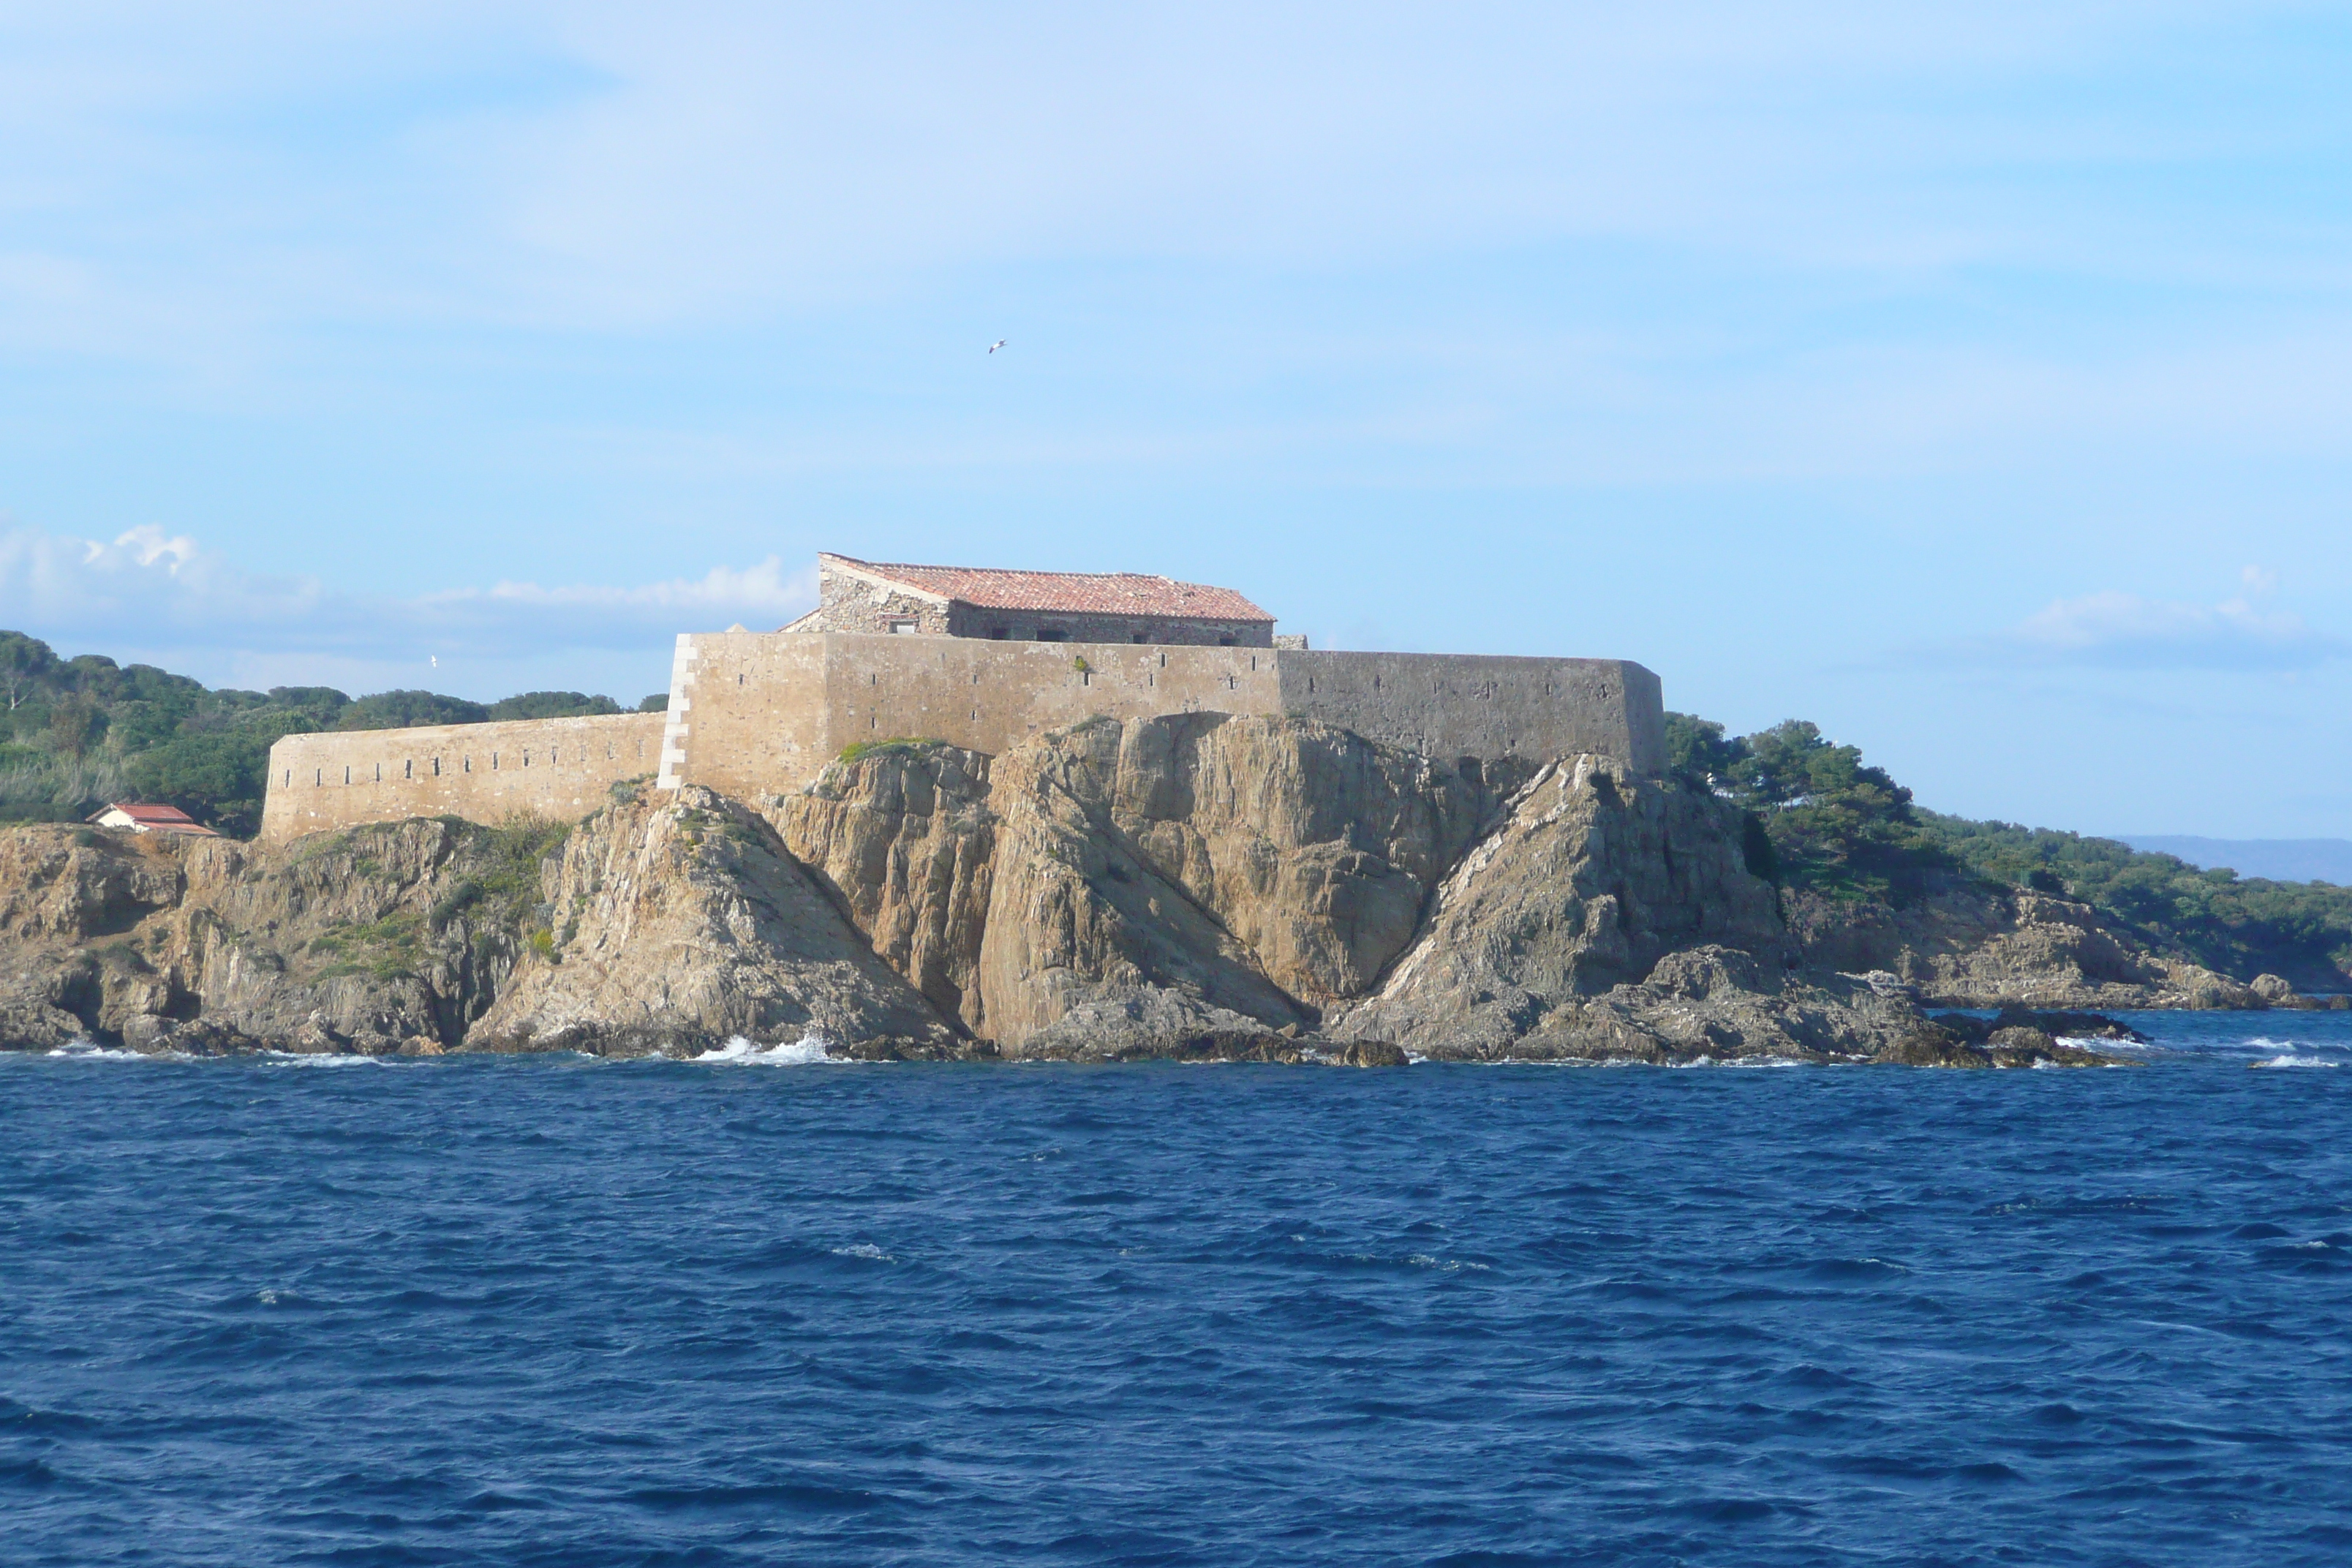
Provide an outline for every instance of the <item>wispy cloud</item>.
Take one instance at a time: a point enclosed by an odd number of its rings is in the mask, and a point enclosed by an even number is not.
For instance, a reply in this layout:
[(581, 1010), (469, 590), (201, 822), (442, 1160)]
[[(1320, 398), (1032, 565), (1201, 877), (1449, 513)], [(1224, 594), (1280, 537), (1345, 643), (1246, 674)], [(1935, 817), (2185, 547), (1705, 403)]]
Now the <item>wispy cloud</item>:
[(2000, 663), (2133, 669), (2298, 670), (2352, 656), (2352, 640), (2315, 630), (2298, 615), (2266, 604), (2277, 584), (2275, 573), (2252, 565), (2242, 571), (2243, 592), (2213, 605), (2155, 599), (2120, 591), (2105, 591), (2057, 600), (1996, 636), (1960, 645), (1964, 652)]
[(197, 656), (310, 655), (347, 665), (353, 660), (423, 661), (428, 654), (470, 661), (537, 660), (571, 651), (666, 651), (677, 633), (742, 623), (765, 629), (797, 616), (815, 603), (814, 568), (790, 570), (774, 555), (746, 568), (716, 567), (704, 575), (630, 586), (502, 582), (487, 588), (460, 587), (411, 598), (337, 593), (312, 578), (251, 574), (192, 537), (145, 525), (106, 542), (81, 540), (20, 525), (0, 532), (0, 624), (85, 651), (176, 650), (206, 666), (220, 660)]

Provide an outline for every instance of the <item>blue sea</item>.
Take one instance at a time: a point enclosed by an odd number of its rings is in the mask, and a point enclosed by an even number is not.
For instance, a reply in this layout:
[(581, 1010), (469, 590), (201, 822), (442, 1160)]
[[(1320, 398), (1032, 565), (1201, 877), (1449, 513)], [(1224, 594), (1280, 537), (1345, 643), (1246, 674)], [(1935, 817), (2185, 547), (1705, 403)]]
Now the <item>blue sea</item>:
[(794, 1050), (702, 1061), (0, 1058), (0, 1561), (11, 1564), (621, 1564), (877, 1563), (2284, 1564), (2352, 1561), (2352, 1014), (2135, 1016), (2157, 1042), (2133, 1069), (1972, 1072), (1880, 1068), (827, 1065)]

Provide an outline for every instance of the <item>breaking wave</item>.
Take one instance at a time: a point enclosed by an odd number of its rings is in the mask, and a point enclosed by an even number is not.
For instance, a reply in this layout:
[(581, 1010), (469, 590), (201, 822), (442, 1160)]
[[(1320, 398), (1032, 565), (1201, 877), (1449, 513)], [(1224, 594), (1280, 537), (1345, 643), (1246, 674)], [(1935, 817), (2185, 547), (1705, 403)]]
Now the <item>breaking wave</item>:
[(733, 1037), (721, 1047), (687, 1059), (705, 1063), (730, 1063), (776, 1066), (798, 1066), (827, 1063), (835, 1060), (829, 1054), (829, 1040), (812, 1030), (797, 1040), (763, 1047), (743, 1036)]

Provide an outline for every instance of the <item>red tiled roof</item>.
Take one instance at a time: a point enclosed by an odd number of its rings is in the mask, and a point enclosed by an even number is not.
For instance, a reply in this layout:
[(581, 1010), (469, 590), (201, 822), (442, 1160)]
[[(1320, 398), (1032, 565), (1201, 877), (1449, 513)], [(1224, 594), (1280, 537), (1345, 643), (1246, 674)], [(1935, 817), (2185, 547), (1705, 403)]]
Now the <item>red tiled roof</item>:
[(927, 593), (988, 608), (1084, 614), (1192, 617), (1217, 620), (1272, 622), (1276, 618), (1234, 590), (1139, 574), (1075, 574), (869, 563), (828, 553), (824, 559)]
[(121, 812), (137, 824), (151, 828), (183, 831), (201, 835), (213, 835), (213, 830), (204, 826), (177, 808), (166, 805), (137, 803), (110, 803), (109, 806), (97, 815), (101, 817), (109, 812)]

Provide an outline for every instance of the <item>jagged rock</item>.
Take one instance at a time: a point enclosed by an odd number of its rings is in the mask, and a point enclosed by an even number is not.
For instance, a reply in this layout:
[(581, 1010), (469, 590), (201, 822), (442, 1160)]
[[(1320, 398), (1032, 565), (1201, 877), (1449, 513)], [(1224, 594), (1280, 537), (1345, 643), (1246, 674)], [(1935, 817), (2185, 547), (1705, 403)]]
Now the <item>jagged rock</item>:
[(739, 1037), (767, 1046), (816, 1035), (848, 1048), (892, 1044), (946, 1051), (955, 1035), (919, 994), (878, 959), (794, 861), (762, 817), (704, 787), (692, 786), (611, 806), (575, 828), (544, 886), (552, 925), (543, 949), (529, 952), (493, 1006), (466, 1037), (467, 1049), (499, 1051), (572, 1049), (614, 1056), (694, 1054)]
[(2299, 994), (2292, 983), (2278, 975), (2267, 973), (2258, 975), (2248, 987), (2264, 1006), (2285, 1010), (2328, 1010), (2335, 1003), (2352, 1007), (2352, 1001), (2341, 997), (2326, 1000)]
[(1974, 1044), (1988, 1042), (2000, 1030), (2016, 1029), (2039, 1033), (2059, 1042), (2070, 1038), (2103, 1039), (2131, 1043), (2147, 1043), (2145, 1036), (2116, 1020), (2098, 1014), (2061, 1010), (2037, 1010), (2006, 1005), (1990, 1020), (1964, 1013), (1947, 1014), (1937, 1018), (1938, 1026)]
[[(1754, 1035), (1773, 1048), (1836, 1034), (1801, 1012), (1810, 1004), (1791, 999), (1785, 1020), (1717, 1018), (1713, 1035), (1700, 1019), (1709, 998), (1778, 994), (1788, 957), (1771, 889), (1746, 868), (1737, 816), (1712, 798), (1659, 782), (1632, 779), (1611, 759), (1580, 756), (1547, 766), (1510, 802), (1507, 816), (1445, 878), (1411, 949), (1394, 963), (1377, 993), (1326, 1025), (1336, 1036), (1388, 1038), (1415, 1052), (1482, 1057), (1514, 1054), (1524, 1041), (1540, 1054), (1665, 1057)], [(1599, 1007), (1584, 1000), (1646, 981), (1654, 984)], [(1844, 994), (1875, 995), (1867, 986), (1844, 982)], [(1907, 1002), (1895, 1000), (1885, 1007), (1910, 1015)]]
[(1048, 734), (994, 763), (943, 746), (895, 743), (832, 767), (803, 795), (771, 801), (768, 816), (885, 960), (967, 1027), (1014, 1054), (1108, 1057), (1240, 1049), (1234, 1043), (1313, 1025), (1323, 1004), (1360, 994), (1412, 936), (1433, 883), (1475, 840), (1497, 804), (1486, 770), (1439, 764), (1307, 721), (1192, 713), (1118, 723), (1102, 721)]
[[(0, 1041), (14, 1047), (53, 1047), (76, 1037), (206, 1054), (245, 1039), (296, 1049), (345, 1050), (414, 1037), (453, 1043), (484, 1006), (521, 943), (515, 909), (502, 897), (503, 883), (527, 879), (535, 902), (540, 833), (504, 834), (450, 820), (425, 819), (312, 837), (280, 847), (43, 826), (0, 832)], [(190, 1035), (182, 1026), (201, 1019), (213, 1029)]]
[(0, 938), (78, 943), (124, 933), (156, 910), (174, 906), (182, 894), (184, 879), (175, 851), (180, 840), (70, 826), (37, 826), (0, 833)]
[(2106, 925), (2090, 906), (2052, 895), (2020, 890), (2000, 895), (1975, 882), (1954, 881), (1924, 900), (1903, 907), (1791, 892), (1786, 901), (1791, 934), (1807, 966), (1888, 972), (1936, 1006), (1975, 1007), (2014, 1004), (2044, 1009), (2259, 1008), (2263, 1001), (2252, 988), (2184, 960), (2147, 952)]
[(262, 1043), (229, 1024), (211, 1019), (179, 1020), (142, 1015), (127, 1022), (121, 1035), (124, 1047), (147, 1054), (164, 1055), (221, 1056), (249, 1054), (265, 1048)]
[[(642, 793), (570, 829), (419, 819), (262, 847), (41, 827), (0, 832), (0, 1040), (50, 1049), (81, 1037), (193, 1055), (257, 1049), (431, 1056), (453, 1048), (692, 1054), (742, 1036), (766, 1046), (817, 1034), (835, 1056), (912, 1059), (988, 1055), (1387, 1065), (1414, 1057), (1682, 1062), (1763, 1057), (1973, 1066), (2093, 1065), (2105, 1059), (2065, 1042), (2126, 1032), (2083, 1006), (2307, 1005), (2271, 976), (2251, 988), (2130, 944), (2077, 904), (2040, 895), (1945, 894), (1905, 911), (1791, 897), (1792, 932), (1773, 890), (1747, 869), (1738, 815), (1710, 796), (1587, 756), (1529, 770), (1425, 759), (1305, 720), (1189, 713), (1046, 733), (998, 759), (916, 742), (878, 746), (756, 813), (703, 789)], [(1922, 1003), (2011, 1003), (2000, 1018), (1929, 1020)]]
[(1053, 1054), (1083, 1049), (1091, 1032), (1107, 1054), (1188, 1049), (1188, 1042), (1314, 1024), (1318, 1000), (1361, 987), (1410, 937), (1428, 885), (1475, 836), (1486, 797), (1479, 783), (1318, 723), (1185, 713), (1150, 720), (1090, 725), (1045, 739), (998, 761), (992, 795), (1001, 848), (980, 966), (986, 1028), (1010, 1050)]
[(903, 743), (869, 752), (853, 763), (831, 766), (803, 794), (770, 799), (765, 814), (793, 855), (807, 868), (880, 957), (942, 1012), (976, 1033), (986, 1026), (978, 974), (992, 888), (995, 819), (987, 805), (991, 758), (950, 747)]

